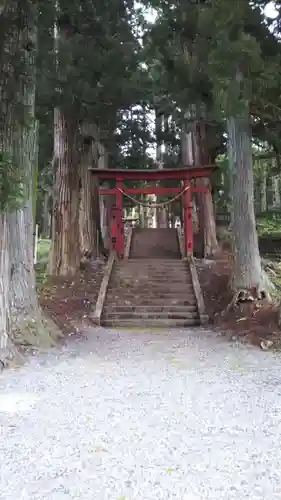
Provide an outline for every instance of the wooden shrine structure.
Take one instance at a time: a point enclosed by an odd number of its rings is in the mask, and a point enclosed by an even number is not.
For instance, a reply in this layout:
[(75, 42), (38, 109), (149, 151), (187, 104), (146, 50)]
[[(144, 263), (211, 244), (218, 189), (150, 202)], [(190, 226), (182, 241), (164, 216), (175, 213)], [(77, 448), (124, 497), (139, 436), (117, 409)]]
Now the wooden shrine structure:
[[(198, 187), (194, 181), (199, 178), (210, 178), (211, 174), (217, 167), (213, 165), (197, 166), (168, 169), (145, 169), (141, 170), (119, 169), (90, 169), (93, 175), (97, 176), (100, 181), (114, 181), (116, 187), (110, 188), (100, 188), (100, 195), (115, 195), (115, 205), (112, 209), (111, 214), (111, 225), (110, 232), (112, 248), (115, 250), (119, 258), (123, 258), (125, 245), (124, 236), (123, 198), (125, 194), (130, 196), (142, 194), (147, 195), (152, 194), (160, 196), (171, 195), (175, 196), (178, 195), (182, 197), (185, 250), (186, 255), (193, 254), (193, 233), (192, 210), (192, 197), (193, 193), (209, 193), (210, 187)], [(129, 187), (124, 186), (126, 181), (138, 181), (155, 182), (155, 186)], [(169, 181), (178, 181), (179, 187), (161, 187), (157, 185), (158, 182)]]

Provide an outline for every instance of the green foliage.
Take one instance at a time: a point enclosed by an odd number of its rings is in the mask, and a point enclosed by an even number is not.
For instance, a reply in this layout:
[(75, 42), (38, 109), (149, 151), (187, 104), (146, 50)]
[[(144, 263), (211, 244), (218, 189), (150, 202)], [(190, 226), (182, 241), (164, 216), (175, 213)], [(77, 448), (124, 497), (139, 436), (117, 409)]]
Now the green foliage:
[[(149, 0), (145, 3), (157, 9), (157, 19), (155, 25), (148, 29), (147, 40), (147, 53), (154, 65), (158, 70), (160, 95), (167, 96), (185, 111), (192, 104), (204, 103), (206, 117), (216, 126), (228, 115), (242, 115), (247, 105), (255, 118), (253, 125), (253, 134), (267, 141), (277, 149), (281, 149), (280, 139), (281, 85), (281, 45), (270, 30), (270, 21), (264, 17), (261, 10), (268, 2), (260, 0), (252, 3), (247, 0), (214, 0), (207, 2), (176, 0), (169, 2), (162, 0)], [(161, 83), (164, 88), (161, 92)]]
[(24, 187), (25, 178), (23, 173), (16, 167), (10, 154), (6, 152), (0, 151), (0, 212), (12, 212), (20, 208), (23, 202), (25, 194)]
[(35, 266), (37, 287), (39, 288), (45, 284), (48, 278), (47, 272), (47, 268), (48, 262), (51, 246), (51, 241), (48, 239), (39, 239), (38, 243), (37, 254), (37, 263)]
[[(252, 6), (248, 0), (213, 0), (209, 2), (178, 0), (143, 0), (143, 6), (151, 6), (157, 10), (156, 22), (151, 24), (145, 19), (144, 8), (125, 0), (88, 0), (49, 2), (41, 0), (38, 31), (39, 49), (37, 83), (37, 116), (40, 122), (40, 140), (38, 185), (40, 190), (52, 187), (53, 116), (52, 107), (58, 105), (74, 113), (78, 120), (90, 120), (99, 126), (102, 139), (109, 153), (110, 167), (148, 168), (155, 165), (149, 152), (156, 139), (146, 116), (156, 108), (170, 118), (170, 127), (160, 136), (167, 146), (167, 164), (173, 166), (178, 163), (180, 148), (180, 132), (190, 126), (185, 114), (191, 105), (203, 106), (207, 126), (208, 146), (212, 160), (225, 151), (226, 140), (223, 134), (226, 115), (240, 114), (249, 102), (253, 120), (253, 136), (278, 150), (281, 136), (280, 114), (281, 110), (281, 55), (280, 44), (269, 30), (269, 21), (264, 18), (257, 4), (264, 8), (265, 1), (255, 1)], [(59, 39), (54, 40), (54, 22), (57, 18)], [(220, 185), (219, 178), (215, 183), (218, 192)]]
[[(138, 85), (135, 76), (138, 65), (138, 43), (136, 38), (133, 34), (129, 22), (133, 22), (133, 13), (128, 3), (122, 0), (116, 0), (105, 5), (104, 1), (68, 1), (60, 0), (57, 4), (57, 11), (52, 1), (49, 5), (42, 5), (42, 11), (40, 19), (39, 34), (42, 40), (40, 59), (39, 82), (45, 102), (61, 106), (73, 113), (81, 119), (91, 119), (107, 132), (114, 128), (116, 113), (138, 99)], [(53, 26), (57, 17), (58, 36), (55, 41), (49, 35)], [(52, 92), (45, 87), (52, 82)], [(53, 48), (56, 44), (58, 49), (57, 56)], [(38, 99), (42, 94), (39, 90)]]
[(38, 264), (39, 263), (46, 262), (48, 261), (51, 245), (51, 241), (48, 239), (44, 238), (40, 238), (38, 242), (37, 257)]
[(279, 219), (274, 219), (270, 213), (267, 217), (259, 218), (258, 221), (257, 225), (258, 233), (260, 236), (268, 236), (277, 237), (281, 238), (281, 218)]

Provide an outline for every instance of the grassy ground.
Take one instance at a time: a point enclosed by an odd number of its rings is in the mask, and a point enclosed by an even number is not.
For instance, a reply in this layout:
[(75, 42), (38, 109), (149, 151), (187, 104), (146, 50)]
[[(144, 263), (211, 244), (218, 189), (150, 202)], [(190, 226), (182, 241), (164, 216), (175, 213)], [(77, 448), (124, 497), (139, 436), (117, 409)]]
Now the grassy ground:
[(51, 245), (51, 241), (48, 239), (39, 239), (38, 243), (37, 256), (37, 264), (35, 265), (37, 282), (38, 285), (41, 286), (46, 282), (47, 276), (47, 267), (50, 250)]

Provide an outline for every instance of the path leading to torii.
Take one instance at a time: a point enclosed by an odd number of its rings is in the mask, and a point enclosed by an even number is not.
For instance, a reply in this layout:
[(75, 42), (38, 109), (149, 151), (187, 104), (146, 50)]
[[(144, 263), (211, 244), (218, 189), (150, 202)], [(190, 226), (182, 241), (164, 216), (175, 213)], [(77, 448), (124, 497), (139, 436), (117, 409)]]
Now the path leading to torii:
[(89, 329), (84, 339), (68, 341), (67, 345), (32, 359), (24, 367), (2, 373), (0, 379), (0, 440), (1, 500), (58, 500), (62, 499), (105, 500), (154, 500), (158, 499), (199, 500), (213, 499), (236, 500), (278, 500), (281, 494), (281, 388), (280, 355), (228, 342), (213, 332), (201, 329), (164, 331), (108, 331), (104, 329)]

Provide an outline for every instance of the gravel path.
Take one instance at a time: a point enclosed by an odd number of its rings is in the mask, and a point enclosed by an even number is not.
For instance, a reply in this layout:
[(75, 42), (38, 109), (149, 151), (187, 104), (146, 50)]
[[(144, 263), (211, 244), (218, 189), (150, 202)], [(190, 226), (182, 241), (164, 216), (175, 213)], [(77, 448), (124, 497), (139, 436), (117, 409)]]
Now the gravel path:
[(200, 329), (168, 332), (88, 330), (86, 339), (71, 342), (66, 346), (47, 355), (32, 358), (27, 365), (19, 369), (3, 373), (0, 377), (0, 500), (62, 500), (66, 499), (93, 500), (198, 500), (261, 500), (281, 500), (281, 355), (235, 344), (230, 344), (215, 334)]

